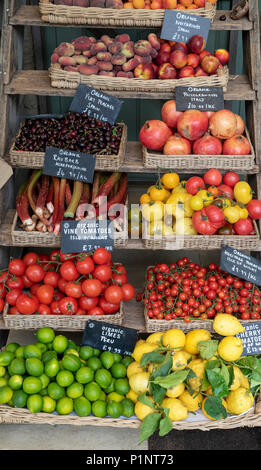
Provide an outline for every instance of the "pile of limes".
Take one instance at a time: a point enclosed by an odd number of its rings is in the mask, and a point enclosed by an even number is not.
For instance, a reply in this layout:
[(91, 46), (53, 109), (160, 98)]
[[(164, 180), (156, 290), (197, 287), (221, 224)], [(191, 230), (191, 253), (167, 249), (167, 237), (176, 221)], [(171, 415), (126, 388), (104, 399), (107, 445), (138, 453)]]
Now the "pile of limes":
[(36, 333), (36, 343), (22, 346), (16, 343), (9, 343), (0, 354), (0, 404), (7, 404), (13, 407), (26, 408), (35, 413), (43, 412), (48, 413), (56, 412), (60, 415), (67, 415), (73, 412), (82, 417), (92, 414), (98, 417), (108, 417), (117, 418), (121, 416), (130, 417), (134, 414), (134, 404), (132, 400), (126, 397), (130, 389), (127, 373), (127, 368), (134, 358), (107, 351), (102, 351), (86, 345), (79, 346), (62, 334), (55, 335), (53, 329), (46, 327), (39, 329)]

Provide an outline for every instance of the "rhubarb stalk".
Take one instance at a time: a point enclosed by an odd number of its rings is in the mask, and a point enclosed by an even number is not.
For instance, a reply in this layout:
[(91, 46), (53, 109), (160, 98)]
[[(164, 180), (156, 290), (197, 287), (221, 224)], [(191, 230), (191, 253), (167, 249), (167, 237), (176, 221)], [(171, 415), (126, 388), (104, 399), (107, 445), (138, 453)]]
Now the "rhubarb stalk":
[(61, 178), (60, 182), (59, 195), (58, 213), (54, 229), (54, 234), (56, 235), (60, 232), (61, 224), (64, 214), (65, 194), (65, 190), (67, 181), (65, 178)]
[(88, 211), (89, 207), (88, 206), (90, 199), (90, 187), (88, 183), (84, 183), (83, 186), (81, 197), (77, 208), (76, 211), (76, 219), (83, 219), (85, 215), (85, 212)]
[(73, 187), (73, 191), (71, 201), (67, 209), (64, 214), (64, 217), (67, 218), (74, 218), (76, 210), (80, 201), (83, 189), (83, 183), (80, 181), (74, 181)]
[(67, 180), (65, 191), (65, 200), (66, 206), (67, 208), (70, 204), (72, 198), (71, 187), (70, 189), (70, 184)]
[(46, 201), (46, 206), (50, 214), (52, 214), (54, 210), (53, 200), (54, 194), (54, 187), (52, 179), (50, 181), (48, 195)]
[(107, 204), (107, 209), (109, 212), (109, 209), (112, 205), (117, 204), (119, 204), (122, 200), (127, 190), (127, 175), (125, 172), (122, 176), (120, 183), (120, 185), (118, 191), (115, 195), (115, 196), (110, 199)]
[(45, 206), (49, 190), (49, 176), (45, 175), (42, 175), (40, 188), (39, 189), (38, 197), (37, 199), (35, 212), (38, 217), (39, 217), (41, 221), (45, 216), (49, 217), (50, 215), (46, 210)]
[(53, 224), (55, 224), (58, 216), (59, 200), (59, 192), (60, 182), (59, 178), (55, 177), (52, 177), (53, 184), (54, 188), (54, 201), (53, 220)]
[(33, 173), (29, 183), (27, 191), (29, 203), (33, 211), (40, 219), (43, 223), (44, 224), (48, 226), (50, 223), (47, 218), (43, 216), (39, 216), (36, 211), (36, 205), (33, 198), (33, 190), (39, 179), (42, 174), (42, 170), (35, 170)]
[(29, 202), (27, 194), (27, 182), (24, 182), (20, 187), (17, 194), (16, 201), (16, 209), (19, 217), (22, 222), (23, 226), (32, 227), (33, 225), (33, 221), (29, 213)]

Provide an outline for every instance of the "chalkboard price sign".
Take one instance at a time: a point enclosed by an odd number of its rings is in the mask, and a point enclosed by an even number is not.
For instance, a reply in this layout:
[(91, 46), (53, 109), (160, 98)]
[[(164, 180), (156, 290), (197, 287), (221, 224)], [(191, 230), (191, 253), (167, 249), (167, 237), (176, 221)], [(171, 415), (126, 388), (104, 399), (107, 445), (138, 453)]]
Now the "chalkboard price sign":
[(100, 321), (90, 320), (86, 324), (83, 336), (82, 343), (84, 345), (88, 345), (93, 347), (104, 351), (108, 351), (125, 355), (131, 355), (134, 349), (137, 340), (138, 334), (138, 330), (108, 323)]
[(46, 147), (43, 170), (43, 174), (73, 180), (81, 181), (85, 183), (92, 183), (94, 174), (96, 159), (96, 155), (86, 154), (69, 150), (48, 146), (50, 147)]
[(196, 87), (192, 86), (188, 87), (181, 86), (177, 86), (175, 90), (176, 105), (177, 111), (184, 111), (192, 109), (203, 111), (216, 111), (224, 109), (224, 96), (222, 87)]
[(223, 245), (221, 252), (221, 258), (220, 265), (221, 269), (235, 276), (255, 284), (261, 286), (261, 262), (255, 258), (244, 253), (236, 249)]
[(112, 125), (114, 124), (117, 118), (120, 111), (122, 105), (122, 101), (115, 97), (107, 94), (101, 91), (85, 85), (80, 84), (73, 99), (70, 107), (70, 111), (75, 112), (81, 113), (85, 112), (88, 116), (92, 117), (101, 121), (108, 122)]
[(259, 322), (255, 322), (251, 321), (252, 322), (246, 323), (244, 324), (245, 330), (243, 333), (240, 333), (235, 336), (240, 337), (243, 343), (243, 351), (242, 356), (247, 355), (254, 355), (261, 354), (261, 329), (260, 320)]
[(208, 18), (201, 17), (196, 15), (188, 14), (183, 11), (171, 10), (165, 10), (164, 19), (160, 35), (161, 39), (169, 40), (177, 42), (183, 42), (187, 43), (190, 38), (195, 35), (202, 35), (207, 43), (207, 40), (211, 22), (212, 21)]
[(104, 247), (109, 251), (113, 251), (114, 241), (114, 232), (113, 221), (107, 220), (84, 219), (82, 220), (63, 220), (61, 226), (61, 253), (86, 253), (96, 249), (99, 247)]

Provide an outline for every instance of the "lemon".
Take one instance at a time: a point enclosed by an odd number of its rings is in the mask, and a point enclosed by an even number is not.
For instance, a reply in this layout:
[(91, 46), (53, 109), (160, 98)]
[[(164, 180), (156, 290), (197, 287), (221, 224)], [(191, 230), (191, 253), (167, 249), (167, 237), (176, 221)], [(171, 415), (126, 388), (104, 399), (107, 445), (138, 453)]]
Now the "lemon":
[(231, 366), (233, 367), (234, 377), (233, 381), (230, 387), (230, 390), (235, 390), (240, 387), (242, 383), (242, 379), (245, 377), (240, 368), (236, 366)]
[(143, 354), (151, 352), (159, 347), (157, 344), (150, 343), (144, 342), (145, 343), (140, 343), (135, 345), (134, 352), (133, 350), (132, 356), (136, 362), (140, 362), (141, 358), (142, 358)]
[(185, 385), (183, 382), (166, 390), (166, 396), (171, 398), (175, 398), (180, 397), (180, 395), (184, 392), (185, 386)]
[[(155, 412), (155, 410), (149, 406), (142, 403), (143, 402), (138, 401), (135, 403), (134, 412), (138, 419), (139, 419), (142, 421), (148, 415)], [(152, 397), (149, 396), (150, 401), (153, 402), (153, 401)]]
[(191, 395), (187, 389), (183, 391), (183, 392), (179, 397), (179, 398), (186, 407), (187, 407), (188, 411), (193, 412), (198, 411), (196, 410), (200, 409), (203, 398), (203, 396), (199, 393), (195, 392)]
[(204, 377), (205, 365), (206, 361), (204, 361), (200, 359), (195, 359), (190, 362), (188, 367), (193, 370), (197, 377), (189, 378), (188, 382), (192, 390), (197, 391), (199, 391), (200, 388), (202, 383), (203, 375)]
[(213, 327), (214, 331), (222, 336), (233, 336), (237, 334), (245, 331), (245, 329), (238, 319), (234, 316), (230, 315), (231, 314), (218, 313), (215, 317), (213, 321)]
[(169, 409), (169, 418), (173, 421), (179, 421), (184, 420), (188, 418), (188, 410), (187, 408), (182, 401), (178, 398), (165, 398), (162, 402), (162, 406), (165, 408)]
[(131, 388), (127, 394), (126, 393), (126, 398), (133, 400), (131, 401), (135, 403), (136, 403), (138, 399), (138, 395), (139, 394), (135, 393)]
[(239, 338), (232, 336), (226, 336), (219, 342), (218, 349), (218, 353), (223, 360), (231, 362), (239, 359), (243, 351), (243, 347), (242, 340)]
[[(204, 415), (205, 416), (209, 419), (213, 420), (217, 420), (211, 416), (206, 412), (205, 407), (206, 399), (207, 401), (208, 397), (205, 397), (202, 402), (201, 409)], [(221, 398), (222, 404), (225, 408), (227, 411), (227, 404), (225, 400), (226, 399)]]
[(181, 330), (176, 328), (166, 331), (163, 335), (162, 341), (164, 346), (168, 346), (172, 348), (177, 348), (182, 349), (185, 345), (186, 334)]
[(249, 381), (247, 377), (243, 374), (242, 375), (241, 382), (241, 386), (247, 389), (251, 388), (250, 387)]
[(129, 383), (130, 387), (133, 391), (139, 395), (148, 391), (150, 373), (148, 372), (139, 372), (141, 373), (133, 374), (129, 379)]
[(187, 365), (187, 355), (185, 351), (177, 351), (172, 357), (172, 370), (183, 370)]
[(254, 398), (251, 392), (247, 389), (243, 387), (240, 387), (230, 392), (226, 399), (227, 406), (229, 413), (238, 415), (247, 411), (253, 406), (254, 402)]
[(196, 329), (189, 331), (186, 335), (185, 345), (185, 349), (188, 353), (193, 354), (199, 354), (199, 351), (197, 347), (198, 342), (203, 341), (207, 341), (211, 339), (211, 335), (209, 331), (204, 329)]
[(156, 332), (151, 334), (146, 338), (146, 342), (151, 343), (157, 344), (157, 343), (161, 342), (161, 337), (162, 339), (163, 333), (161, 332)]

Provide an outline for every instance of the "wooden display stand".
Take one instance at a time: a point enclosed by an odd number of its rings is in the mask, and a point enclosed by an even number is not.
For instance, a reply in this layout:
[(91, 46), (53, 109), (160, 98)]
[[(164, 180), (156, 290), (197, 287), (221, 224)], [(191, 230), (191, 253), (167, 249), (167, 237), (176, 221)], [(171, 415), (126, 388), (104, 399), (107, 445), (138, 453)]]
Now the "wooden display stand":
[[(0, 157), (9, 162), (9, 150), (20, 123), (21, 95), (72, 97), (75, 93), (75, 89), (60, 89), (52, 87), (47, 70), (22, 70), (23, 46), (23, 32), (24, 26), (40, 27), (56, 27), (64, 25), (46, 23), (42, 21), (38, 6), (31, 6), (25, 5), (25, 1), (13, 0), (4, 0), (1, 53), (0, 62), (1, 66), (0, 85), (1, 98), (0, 103), (0, 115), (2, 119), (0, 130)], [(243, 44), (244, 70), (243, 75), (230, 75), (227, 90), (224, 94), (225, 101), (245, 101), (246, 117), (246, 122), (255, 153), (255, 163), (251, 170), (245, 172), (246, 177), (260, 199), (261, 165), (261, 80), (260, 57), (260, 34), (258, 16), (258, 0), (250, 0), (248, 15), (238, 20), (231, 20), (230, 11), (223, 11), (217, 10), (211, 26), (211, 30), (237, 32), (242, 31)], [(137, 142), (128, 142), (126, 156), (124, 161), (119, 171), (131, 173), (155, 173), (155, 169), (143, 167), (142, 146)], [(10, 204), (9, 211), (4, 211), (0, 206), (0, 246), (17, 248), (11, 233), (13, 220), (15, 212), (14, 205)], [(133, 301), (127, 304), (125, 317), (123, 325), (138, 329), (141, 333), (146, 331), (142, 307)], [(146, 92), (133, 92), (115, 91), (110, 93), (120, 98), (161, 99), (170, 99), (174, 97), (171, 89), (160, 93)], [(147, 249), (141, 240), (129, 240), (124, 249)], [(236, 46), (231, 54), (231, 63), (235, 62), (236, 52)], [(183, 172), (202, 174), (204, 170), (189, 170)], [(260, 239), (256, 249), (256, 257), (261, 251), (261, 242)], [(0, 314), (0, 330), (5, 328)], [(225, 15), (226, 21), (220, 21), (220, 17)], [(15, 187), (11, 179), (9, 189)], [(1, 190), (2, 199), (5, 189)], [(0, 257), (0, 262), (3, 268), (3, 263)], [(82, 27), (74, 24), (74, 27)], [(13, 197), (15, 192), (13, 188)]]

